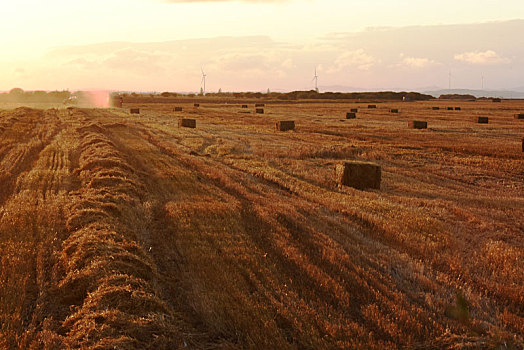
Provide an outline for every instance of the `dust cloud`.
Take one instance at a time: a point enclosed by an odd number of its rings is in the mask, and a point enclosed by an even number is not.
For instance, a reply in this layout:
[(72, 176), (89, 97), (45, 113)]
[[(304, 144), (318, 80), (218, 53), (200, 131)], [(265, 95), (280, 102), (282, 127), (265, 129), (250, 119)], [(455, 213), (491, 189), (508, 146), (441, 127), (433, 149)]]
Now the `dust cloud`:
[(92, 91), (88, 92), (84, 92), (84, 99), (83, 104), (88, 104), (89, 107), (104, 108), (108, 108), (110, 105), (109, 101), (110, 97), (110, 93), (107, 91)]

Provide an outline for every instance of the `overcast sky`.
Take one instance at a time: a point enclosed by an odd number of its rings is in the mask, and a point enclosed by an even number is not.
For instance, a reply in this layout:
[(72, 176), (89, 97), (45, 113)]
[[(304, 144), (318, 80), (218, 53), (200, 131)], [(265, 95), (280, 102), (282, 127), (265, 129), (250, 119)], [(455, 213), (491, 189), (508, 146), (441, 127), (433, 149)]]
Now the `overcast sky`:
[(2, 2), (0, 28), (0, 91), (20, 87), (27, 90), (42, 89), (83, 89), (88, 88), (155, 91), (199, 91), (202, 66), (208, 77), (208, 90), (289, 90), (313, 88), (314, 68), (318, 67), (319, 85), (325, 89), (349, 88), (372, 89), (412, 89), (424, 87), (480, 88), (493, 89), (524, 87), (524, 1), (462, 0), (394, 0), (274, 0), (232, 1), (92, 0), (88, 1), (54, 0), (18, 0)]

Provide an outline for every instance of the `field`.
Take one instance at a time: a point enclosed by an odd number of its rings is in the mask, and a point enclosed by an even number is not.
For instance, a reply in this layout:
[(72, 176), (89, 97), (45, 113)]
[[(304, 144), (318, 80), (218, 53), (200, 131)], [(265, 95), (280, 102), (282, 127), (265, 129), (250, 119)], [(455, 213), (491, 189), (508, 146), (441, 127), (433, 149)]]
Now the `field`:
[[(524, 101), (484, 102), (437, 101), (377, 104), (378, 109), (367, 109), (367, 103), (266, 103), (264, 114), (255, 114), (254, 105), (201, 102), (199, 107), (181, 102), (182, 112), (173, 112), (174, 104), (148, 103), (124, 103), (123, 109), (40, 109), (22, 108), (0, 110), (0, 348), (15, 348), (224, 349), (521, 349), (524, 345), (524, 156), (522, 149), (524, 120), (513, 119), (513, 113), (524, 113)], [(362, 191), (334, 183), (334, 165), (347, 160), (372, 161), (382, 166), (382, 189)], [(276, 132), (275, 121), (295, 120), (296, 131)], [(178, 118), (196, 118), (196, 129), (178, 127)], [(408, 129), (410, 120), (427, 120), (428, 130)], [(356, 119), (344, 119), (350, 108), (359, 108)], [(489, 116), (489, 124), (476, 124), (476, 116)], [(446, 111), (446, 106), (461, 106), (461, 111)], [(128, 114), (129, 108), (140, 108), (140, 115)]]

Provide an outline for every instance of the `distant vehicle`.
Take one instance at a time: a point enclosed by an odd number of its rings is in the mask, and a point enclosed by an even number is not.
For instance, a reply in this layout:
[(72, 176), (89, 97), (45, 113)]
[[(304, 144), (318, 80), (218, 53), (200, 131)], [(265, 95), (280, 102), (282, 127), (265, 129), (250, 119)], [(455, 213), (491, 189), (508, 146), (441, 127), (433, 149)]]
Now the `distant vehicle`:
[(63, 103), (65, 105), (76, 104), (78, 103), (78, 99), (77, 96), (70, 96), (70, 97), (64, 100)]

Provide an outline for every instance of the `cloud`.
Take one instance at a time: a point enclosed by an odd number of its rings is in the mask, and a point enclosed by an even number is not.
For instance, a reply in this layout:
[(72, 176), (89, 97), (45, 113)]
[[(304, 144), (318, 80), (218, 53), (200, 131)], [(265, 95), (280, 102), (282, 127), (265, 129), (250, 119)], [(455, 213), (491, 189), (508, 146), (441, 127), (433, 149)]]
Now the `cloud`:
[(71, 59), (64, 64), (87, 70), (97, 70), (101, 68), (105, 68), (115, 71), (121, 71), (132, 72), (136, 74), (148, 75), (153, 74), (161, 74), (167, 71), (167, 68), (174, 65), (174, 55), (158, 51), (147, 51), (131, 48), (117, 49), (109, 54), (94, 56), (90, 58), (80, 57)]
[(248, 50), (243, 52), (235, 52), (224, 54), (213, 59), (206, 65), (207, 68), (216, 72), (227, 72), (237, 77), (244, 78), (269, 75), (274, 77), (283, 78), (286, 76), (286, 71), (294, 67), (292, 58), (287, 58), (285, 53), (276, 51), (272, 52), (260, 53), (255, 50)]
[(510, 61), (509, 59), (501, 56), (493, 50), (488, 50), (483, 52), (479, 51), (465, 52), (466, 53), (456, 54), (454, 57), (455, 60), (477, 65), (486, 65), (502, 63), (509, 63)]
[(129, 48), (114, 52), (111, 56), (104, 61), (103, 64), (111, 68), (138, 72), (147, 74), (162, 73), (166, 71), (170, 64), (172, 64), (172, 56), (162, 52), (150, 52)]
[[(454, 86), (468, 88), (479, 85), (479, 76), (485, 76), (491, 87), (521, 86), (524, 63), (524, 37), (514, 34), (524, 31), (524, 20), (497, 23), (465, 25), (394, 28), (339, 34), (315, 38), (305, 43), (276, 41), (266, 36), (216, 37), (158, 42), (109, 42), (96, 44), (53, 48), (43, 57), (26, 61), (0, 62), (1, 89), (9, 89), (14, 86), (33, 87), (37, 89), (76, 88), (96, 88), (151, 91), (199, 91), (202, 66), (208, 75), (207, 87), (210, 92), (220, 88), (224, 91), (247, 90), (255, 91), (308, 89), (313, 87), (314, 69), (317, 65), (321, 86), (342, 88), (351, 81), (351, 88), (376, 89), (409, 89), (414, 87), (435, 85), (448, 86), (448, 66), (453, 67)], [(17, 67), (26, 69), (26, 73), (14, 71)]]
[(364, 51), (364, 49), (356, 49), (358, 50), (346, 51), (341, 54), (335, 59), (333, 67), (327, 69), (326, 73), (336, 73), (348, 68), (354, 68), (365, 71), (369, 70), (376, 64), (380, 62), (380, 60), (375, 58)]
[(402, 67), (406, 67), (412, 69), (422, 69), (434, 66), (441, 64), (431, 59), (427, 58), (417, 57), (406, 57), (405, 58), (403, 54), (401, 54), (402, 61), (398, 64), (395, 66)]

